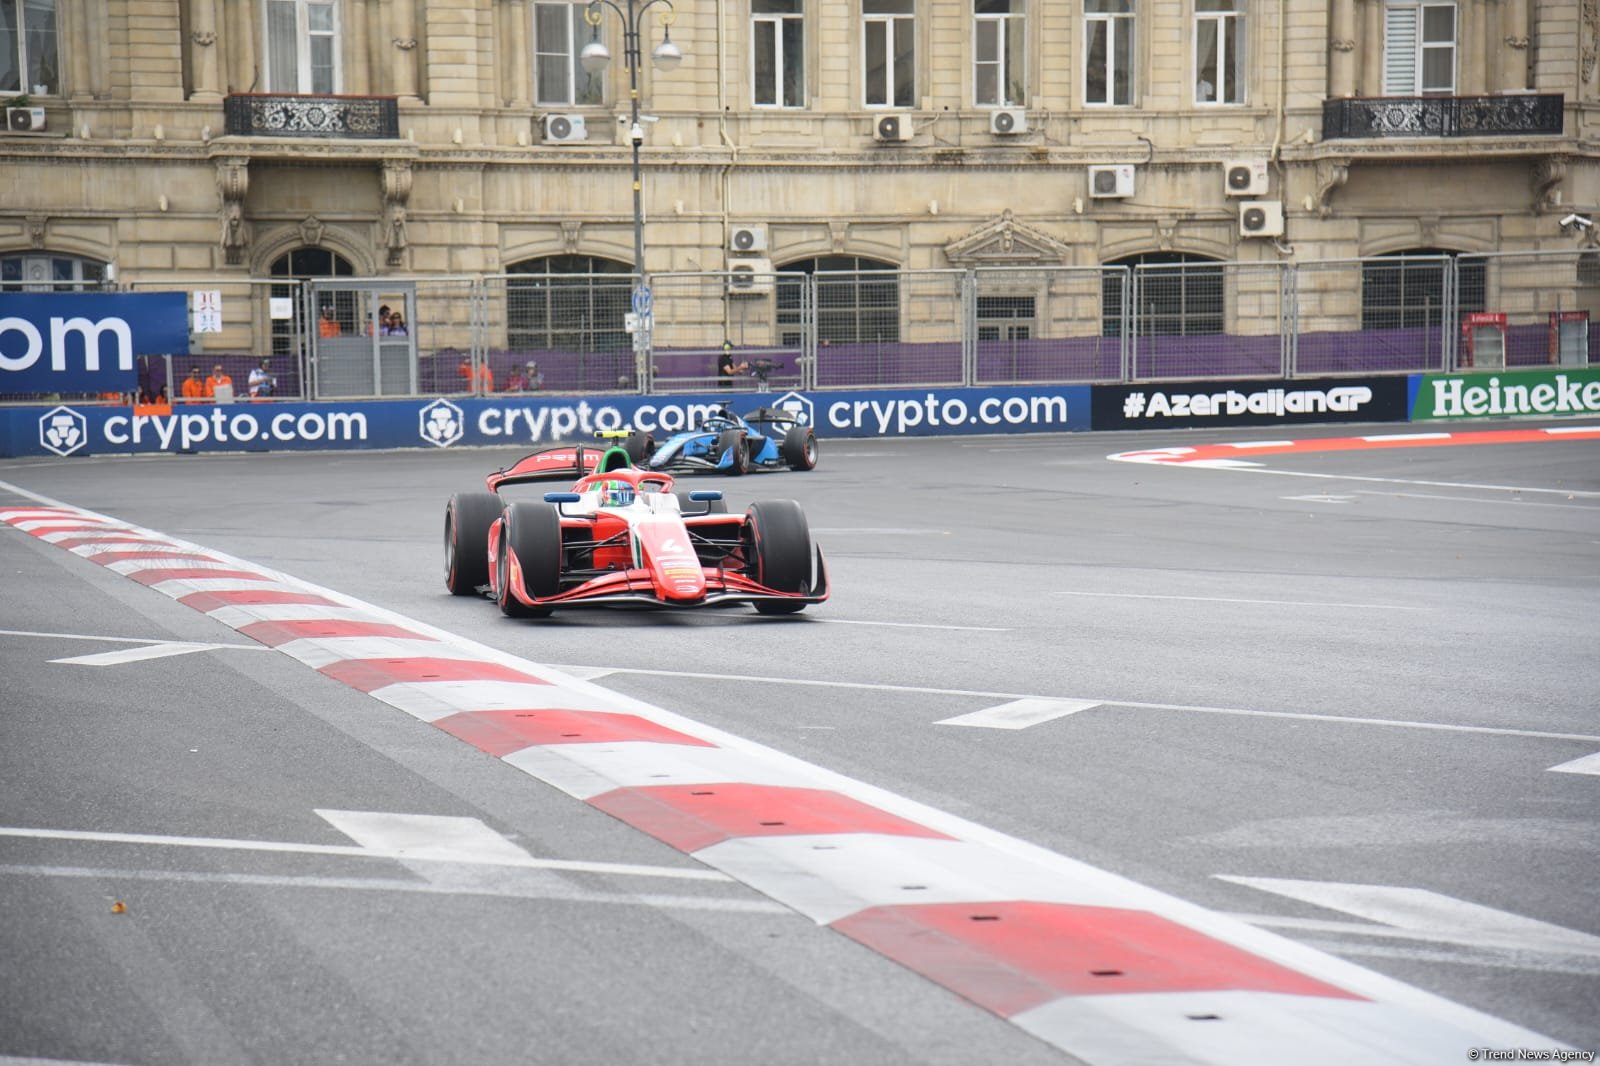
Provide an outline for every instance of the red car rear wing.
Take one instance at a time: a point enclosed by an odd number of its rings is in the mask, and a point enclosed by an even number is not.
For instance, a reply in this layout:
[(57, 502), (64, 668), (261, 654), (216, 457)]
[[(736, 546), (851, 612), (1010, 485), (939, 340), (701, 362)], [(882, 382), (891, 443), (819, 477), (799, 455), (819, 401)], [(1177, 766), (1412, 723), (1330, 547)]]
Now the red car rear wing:
[(615, 447), (579, 444), (552, 445), (529, 454), (508, 467), (487, 475), (486, 484), (490, 492), (497, 492), (501, 486), (556, 479), (571, 481), (596, 471), (624, 468), (633, 465), (625, 450)]

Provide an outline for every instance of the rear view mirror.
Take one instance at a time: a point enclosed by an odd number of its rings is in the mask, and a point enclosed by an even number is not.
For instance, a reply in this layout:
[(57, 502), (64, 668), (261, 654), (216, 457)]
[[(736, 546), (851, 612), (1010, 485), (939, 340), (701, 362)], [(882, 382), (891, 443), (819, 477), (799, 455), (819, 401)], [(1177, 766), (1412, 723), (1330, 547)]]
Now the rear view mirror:
[(719, 500), (723, 499), (723, 494), (721, 490), (693, 490), (689, 492), (689, 500), (696, 502), (706, 502)]
[(582, 497), (579, 493), (566, 491), (544, 493), (544, 502), (556, 504), (575, 503), (581, 502)]

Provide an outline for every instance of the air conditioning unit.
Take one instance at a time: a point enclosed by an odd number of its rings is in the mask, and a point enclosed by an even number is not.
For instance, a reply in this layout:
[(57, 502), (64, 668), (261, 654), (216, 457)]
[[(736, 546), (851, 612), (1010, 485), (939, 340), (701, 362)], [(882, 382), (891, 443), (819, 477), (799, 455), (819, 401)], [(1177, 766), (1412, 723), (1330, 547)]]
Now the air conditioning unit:
[(727, 294), (731, 296), (761, 295), (772, 293), (774, 285), (773, 265), (771, 259), (730, 257), (728, 261)]
[(758, 224), (732, 226), (729, 238), (729, 250), (744, 255), (752, 255), (766, 252), (768, 247), (767, 226)]
[(543, 119), (543, 139), (545, 143), (562, 143), (581, 142), (587, 140), (586, 118), (579, 114), (546, 114)]
[(1241, 236), (1270, 238), (1281, 236), (1284, 232), (1283, 204), (1274, 200), (1250, 200), (1242, 202), (1239, 206), (1239, 230)]
[(1135, 189), (1135, 166), (1130, 164), (1088, 166), (1088, 178), (1090, 195), (1094, 198), (1124, 198), (1133, 196)]
[(1268, 179), (1267, 162), (1263, 160), (1228, 160), (1223, 163), (1225, 195), (1234, 197), (1265, 195), (1268, 189)]
[(901, 113), (880, 115), (876, 120), (874, 128), (874, 139), (883, 142), (902, 142), (911, 140), (913, 133), (910, 115)]
[(998, 135), (1007, 135), (1024, 133), (1028, 131), (1027, 112), (1022, 108), (1002, 108), (990, 111), (990, 133)]
[(6, 130), (13, 132), (26, 132), (41, 131), (46, 128), (46, 116), (45, 109), (41, 107), (7, 107), (6, 112)]

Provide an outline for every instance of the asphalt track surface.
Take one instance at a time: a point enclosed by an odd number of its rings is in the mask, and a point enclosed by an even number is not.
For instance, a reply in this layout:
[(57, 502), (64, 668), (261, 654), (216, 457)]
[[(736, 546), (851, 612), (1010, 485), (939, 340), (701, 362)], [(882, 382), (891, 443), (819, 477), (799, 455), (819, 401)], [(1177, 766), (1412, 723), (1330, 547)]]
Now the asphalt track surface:
[[(1274, 454), (1247, 471), (1110, 462), (1111, 452), (1282, 435), (1232, 432), (826, 442), (816, 472), (684, 481), (725, 490), (733, 507), (775, 496), (800, 500), (829, 559), (835, 596), (804, 614), (577, 612), (525, 623), (442, 589), (442, 503), (518, 455), (504, 450), (15, 461), (0, 468), (0, 508), (51, 498), (243, 558), (598, 684), (1283, 935), (1582, 1050), (1600, 1040), (1600, 730), (1594, 626), (1600, 615), (1600, 440)], [(9, 528), (0, 534), (0, 1058), (106, 1063), (1062, 1063), (1072, 1058), (969, 1002), (596, 810), (126, 578)], [(470, 818), (549, 865), (512, 868), (353, 856), (338, 811)], [(1032, 698), (1037, 723), (1005, 729), (947, 721)], [(1290, 433), (1296, 439), (1394, 431), (1322, 427)]]

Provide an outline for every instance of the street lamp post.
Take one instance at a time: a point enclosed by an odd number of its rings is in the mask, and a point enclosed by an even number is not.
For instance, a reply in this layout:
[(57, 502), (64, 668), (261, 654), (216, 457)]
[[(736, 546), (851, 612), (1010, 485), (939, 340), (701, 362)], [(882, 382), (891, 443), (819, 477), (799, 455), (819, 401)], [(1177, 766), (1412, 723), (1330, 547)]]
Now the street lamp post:
[(669, 27), (676, 13), (670, 0), (590, 0), (584, 16), (592, 28), (592, 39), (580, 52), (580, 63), (588, 73), (598, 73), (609, 65), (611, 54), (599, 37), (599, 27), (603, 19), (603, 6), (611, 8), (623, 22), (625, 60), (629, 76), (630, 114), (629, 137), (632, 149), (632, 180), (635, 284), (632, 307), (636, 317), (634, 347), (640, 382), (645, 380), (645, 354), (648, 350), (651, 304), (645, 279), (641, 153), (644, 136), (641, 122), (639, 84), (641, 21), (646, 11), (659, 3), (666, 9), (660, 17), (663, 27), (663, 39), (652, 52), (653, 63), (662, 71), (671, 71), (683, 60), (682, 52), (671, 40)]

